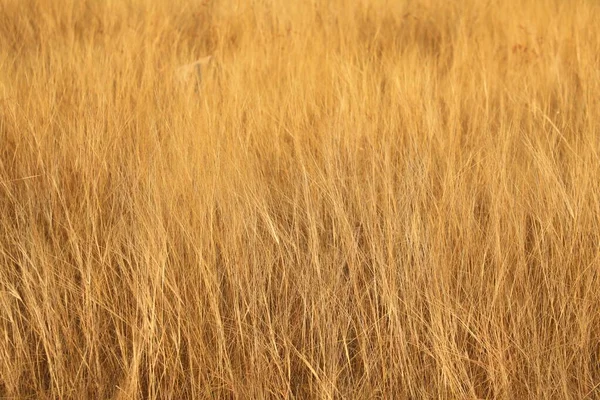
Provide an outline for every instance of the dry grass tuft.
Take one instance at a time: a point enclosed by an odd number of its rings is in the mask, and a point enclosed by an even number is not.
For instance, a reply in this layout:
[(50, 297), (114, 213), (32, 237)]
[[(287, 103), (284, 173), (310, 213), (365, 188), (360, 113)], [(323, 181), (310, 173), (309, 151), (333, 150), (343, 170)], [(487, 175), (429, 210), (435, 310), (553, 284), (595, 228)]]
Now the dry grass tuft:
[[(328, 1), (0, 0), (0, 398), (146, 398), (501, 399), (600, 398), (600, 7), (594, 0), (462, 1), (332, 0)], [(172, 84), (171, 71), (206, 54), (218, 54), (219, 67), (203, 72), (201, 97)]]

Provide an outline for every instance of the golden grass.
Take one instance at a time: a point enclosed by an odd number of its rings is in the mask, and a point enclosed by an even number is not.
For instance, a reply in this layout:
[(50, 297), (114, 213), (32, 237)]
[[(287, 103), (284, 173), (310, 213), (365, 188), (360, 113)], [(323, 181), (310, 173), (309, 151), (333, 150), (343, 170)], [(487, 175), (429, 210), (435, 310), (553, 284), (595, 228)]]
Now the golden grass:
[[(225, 0), (221, 1), (133, 0), (0, 0), (0, 397), (16, 398), (431, 399), (600, 398), (600, 5), (593, 0), (552, 1)], [(173, 85), (173, 70), (210, 53), (215, 61), (203, 77), (201, 93)]]

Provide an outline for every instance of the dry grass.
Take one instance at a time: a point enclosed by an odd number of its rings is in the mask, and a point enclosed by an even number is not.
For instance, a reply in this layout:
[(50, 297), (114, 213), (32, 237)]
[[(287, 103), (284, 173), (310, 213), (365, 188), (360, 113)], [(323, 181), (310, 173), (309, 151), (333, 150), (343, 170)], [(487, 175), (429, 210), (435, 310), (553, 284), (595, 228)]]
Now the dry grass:
[[(225, 0), (221, 1), (133, 0), (0, 0), (0, 397), (16, 398), (431, 399), (600, 398), (600, 7), (594, 0), (552, 1)], [(174, 69), (210, 53), (216, 61), (203, 78), (201, 93), (171, 84)]]

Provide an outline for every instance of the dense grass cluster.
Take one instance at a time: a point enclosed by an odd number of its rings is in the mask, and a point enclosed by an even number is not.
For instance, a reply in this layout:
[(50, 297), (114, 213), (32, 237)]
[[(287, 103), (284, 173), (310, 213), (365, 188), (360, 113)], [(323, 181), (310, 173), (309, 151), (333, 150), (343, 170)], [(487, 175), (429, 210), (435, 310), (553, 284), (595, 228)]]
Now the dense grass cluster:
[[(226, 399), (441, 399), (600, 398), (600, 3), (590, 0), (483, 1), (291, 0), (0, 0), (0, 398)], [(199, 90), (172, 79), (175, 68), (212, 53)]]

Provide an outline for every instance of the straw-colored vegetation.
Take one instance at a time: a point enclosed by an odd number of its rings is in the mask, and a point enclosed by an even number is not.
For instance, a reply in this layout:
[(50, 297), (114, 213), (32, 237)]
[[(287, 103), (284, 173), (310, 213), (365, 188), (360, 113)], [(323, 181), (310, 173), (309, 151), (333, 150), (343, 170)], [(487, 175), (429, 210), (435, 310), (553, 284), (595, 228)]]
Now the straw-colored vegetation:
[[(567, 399), (600, 398), (600, 4), (594, 0), (551, 1), (224, 0), (220, 1), (134, 0), (0, 0), (0, 398), (288, 399)], [(214, 56), (199, 89), (173, 84), (176, 68), (210, 54)]]

